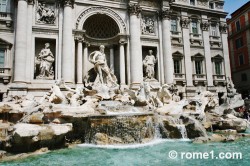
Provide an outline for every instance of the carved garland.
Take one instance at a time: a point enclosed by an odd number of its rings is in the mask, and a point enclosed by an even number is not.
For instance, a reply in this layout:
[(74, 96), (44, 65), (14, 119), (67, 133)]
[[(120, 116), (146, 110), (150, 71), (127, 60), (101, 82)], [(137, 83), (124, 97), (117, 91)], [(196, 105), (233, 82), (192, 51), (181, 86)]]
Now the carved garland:
[(76, 23), (76, 27), (78, 30), (79, 22), (80, 24), (82, 18), (89, 13), (93, 12), (102, 13), (104, 12), (109, 13), (114, 16), (114, 17), (118, 19), (118, 20), (122, 26), (124, 30), (125, 33), (126, 31), (126, 26), (124, 22), (120, 16), (115, 12), (109, 8), (102, 7), (98, 6), (99, 7), (91, 7), (82, 12), (77, 19)]

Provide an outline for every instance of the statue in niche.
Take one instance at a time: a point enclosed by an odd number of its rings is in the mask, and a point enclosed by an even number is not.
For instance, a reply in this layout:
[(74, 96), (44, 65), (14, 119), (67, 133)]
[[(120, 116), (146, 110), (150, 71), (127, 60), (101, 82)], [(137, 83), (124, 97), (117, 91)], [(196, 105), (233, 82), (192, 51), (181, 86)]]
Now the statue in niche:
[(55, 24), (56, 17), (55, 16), (55, 12), (53, 8), (52, 10), (52, 6), (48, 7), (46, 7), (45, 3), (38, 3), (37, 10), (37, 21), (38, 23), (51, 24)]
[(144, 17), (143, 19), (142, 17), (141, 26), (142, 34), (155, 34), (155, 26), (154, 19), (149, 17)]
[(146, 56), (143, 61), (143, 66), (145, 78), (144, 76), (145, 81), (146, 80), (155, 80), (155, 70), (154, 70), (156, 62), (157, 62), (157, 58), (155, 58), (154, 54), (153, 56), (153, 51), (151, 50), (149, 50), (149, 55), (146, 55)]
[(37, 74), (37, 70), (39, 70), (39, 75), (35, 77), (37, 78), (35, 79), (47, 79), (51, 80), (54, 79), (54, 70), (52, 64), (54, 63), (55, 59), (53, 54), (50, 49), (50, 43), (45, 43), (45, 47), (41, 50), (39, 54), (36, 58), (35, 63), (37, 64), (34, 66), (39, 66), (39, 68), (36, 67), (35, 70)]
[(105, 48), (104, 45), (102, 45), (99, 47), (100, 49), (101, 50), (92, 52), (89, 56), (89, 60), (93, 65), (94, 63), (94, 69), (97, 75), (95, 79), (94, 84), (100, 84), (110, 86), (116, 86), (117, 84), (117, 79), (115, 75), (113, 74), (111, 70), (108, 66), (106, 61), (106, 57), (104, 51)]

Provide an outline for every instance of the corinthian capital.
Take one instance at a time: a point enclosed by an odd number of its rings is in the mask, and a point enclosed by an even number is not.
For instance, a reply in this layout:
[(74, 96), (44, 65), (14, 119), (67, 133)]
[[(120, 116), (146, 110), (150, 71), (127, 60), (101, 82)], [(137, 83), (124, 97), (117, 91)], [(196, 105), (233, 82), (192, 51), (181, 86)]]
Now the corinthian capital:
[(67, 6), (69, 6), (73, 8), (74, 6), (75, 0), (62, 0), (62, 3), (64, 7)]
[(162, 19), (170, 19), (172, 11), (173, 10), (167, 9), (163, 9), (161, 12)]
[(208, 21), (203, 21), (201, 24), (201, 29), (204, 31), (208, 31), (210, 24)]
[(226, 23), (221, 22), (219, 26), (221, 34), (222, 33), (227, 33), (227, 29), (228, 27)]
[(130, 15), (135, 15), (139, 16), (140, 12), (141, 14), (142, 9), (138, 3), (130, 3), (128, 7), (128, 12), (129, 10)]
[(27, 0), (28, 4), (30, 5), (34, 5), (34, 0)]
[(188, 18), (182, 18), (180, 22), (183, 29), (184, 28), (189, 28), (190, 19)]

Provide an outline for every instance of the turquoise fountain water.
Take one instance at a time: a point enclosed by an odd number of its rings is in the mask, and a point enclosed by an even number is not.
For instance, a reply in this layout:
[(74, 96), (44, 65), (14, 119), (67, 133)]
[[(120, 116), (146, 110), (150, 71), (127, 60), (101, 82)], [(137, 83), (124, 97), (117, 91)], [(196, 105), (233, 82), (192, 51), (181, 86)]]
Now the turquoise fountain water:
[[(157, 140), (151, 143), (144, 145), (115, 146), (104, 146), (84, 145), (80, 145), (74, 148), (53, 151), (46, 154), (27, 158), (25, 159), (8, 162), (0, 163), (0, 165), (9, 166), (34, 166), (32, 165), (41, 166), (49, 165), (62, 166), (60, 165), (70, 166), (77, 165), (96, 166), (100, 165), (101, 166), (139, 166), (143, 165), (152, 166), (164, 166), (179, 165), (183, 166), (196, 165), (215, 165), (226, 166), (230, 165), (245, 166), (249, 165), (250, 159), (250, 150), (249, 152), (250, 139), (243, 139), (238, 141), (230, 143), (218, 143), (198, 144), (194, 144), (189, 141), (175, 140)], [(224, 153), (231, 152), (242, 152), (242, 159), (212, 159), (181, 159), (180, 153), (183, 152), (187, 153), (190, 152), (207, 152), (211, 154), (212, 150), (215, 156), (222, 152)], [(173, 150), (178, 151), (178, 155), (176, 159), (169, 159), (169, 152)]]

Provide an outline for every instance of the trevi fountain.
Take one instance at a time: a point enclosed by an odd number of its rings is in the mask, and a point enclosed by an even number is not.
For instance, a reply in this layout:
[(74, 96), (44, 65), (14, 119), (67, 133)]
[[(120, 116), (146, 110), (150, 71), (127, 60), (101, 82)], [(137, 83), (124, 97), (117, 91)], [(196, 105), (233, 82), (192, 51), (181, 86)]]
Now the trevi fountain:
[[(36, 99), (31, 95), (21, 96), (8, 96), (0, 103), (1, 131), (0, 151), (1, 165), (173, 165), (181, 162), (181, 166), (196, 163), (204, 166), (213, 163), (224, 165), (245, 165), (250, 158), (247, 148), (250, 140), (250, 134), (247, 135), (248, 121), (242, 118), (243, 114), (234, 110), (243, 107), (244, 101), (236, 91), (230, 78), (227, 79), (227, 95), (222, 97), (223, 103), (219, 105), (218, 99), (210, 91), (204, 91), (191, 99), (181, 99), (178, 95), (178, 89), (175, 84), (165, 84), (158, 88), (151, 88), (150, 81), (154, 79), (154, 67), (155, 59), (151, 50), (143, 62), (146, 75), (142, 84), (136, 89), (130, 89), (126, 86), (117, 84), (117, 79), (107, 64), (104, 52), (105, 47), (101, 45), (99, 50), (92, 52), (89, 56), (89, 61), (93, 64), (93, 68), (84, 79), (84, 85), (71, 88), (62, 80), (57, 80), (46, 94), (42, 98)], [(240, 152), (245, 160), (231, 158), (226, 161), (221, 159), (214, 161), (212, 156), (206, 160), (185, 158), (181, 158), (180, 154), (193, 152), (207, 153), (211, 155), (217, 155), (222, 152)], [(44, 63), (45, 67), (41, 71), (40, 75), (50, 73), (46, 67), (49, 63)], [(175, 157), (171, 154), (172, 150), (180, 155)]]

